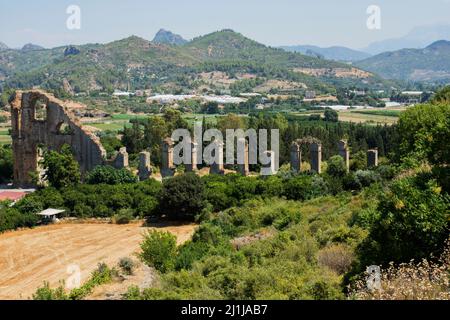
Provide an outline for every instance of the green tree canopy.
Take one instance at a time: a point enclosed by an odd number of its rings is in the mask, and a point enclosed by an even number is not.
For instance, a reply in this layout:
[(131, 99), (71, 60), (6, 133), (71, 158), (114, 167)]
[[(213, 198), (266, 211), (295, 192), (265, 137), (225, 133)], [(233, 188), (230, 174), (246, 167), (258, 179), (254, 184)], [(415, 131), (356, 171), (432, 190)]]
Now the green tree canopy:
[(80, 170), (78, 162), (74, 158), (70, 146), (64, 145), (59, 152), (50, 150), (45, 152), (44, 157), (42, 163), (45, 170), (45, 178), (49, 181), (50, 185), (58, 189), (70, 186), (79, 183), (80, 179)]

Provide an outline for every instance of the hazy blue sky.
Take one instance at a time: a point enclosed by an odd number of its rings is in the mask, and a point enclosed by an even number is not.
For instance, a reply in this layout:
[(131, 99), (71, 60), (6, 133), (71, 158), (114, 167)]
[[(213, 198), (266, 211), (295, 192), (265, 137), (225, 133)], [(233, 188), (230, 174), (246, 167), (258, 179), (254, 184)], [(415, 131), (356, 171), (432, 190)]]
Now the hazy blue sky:
[[(11, 47), (19, 47), (29, 42), (51, 47), (68, 44), (81, 44), (89, 42), (107, 42), (123, 38), (133, 34), (151, 40), (159, 28), (166, 28), (188, 39), (220, 29), (231, 28), (251, 38), (268, 45), (314, 44), (324, 46), (343, 45), (359, 49), (374, 41), (402, 36), (416, 26), (445, 23), (450, 24), (450, 0), (305, 0), (166, 0), (162, 1), (150, 0), (19, 0), (0, 0), (0, 40)], [(81, 30), (67, 30), (66, 25), (67, 17), (66, 8), (72, 4), (78, 5), (81, 9)], [(381, 30), (368, 30), (366, 26), (367, 15), (366, 10), (372, 3), (381, 7)]]

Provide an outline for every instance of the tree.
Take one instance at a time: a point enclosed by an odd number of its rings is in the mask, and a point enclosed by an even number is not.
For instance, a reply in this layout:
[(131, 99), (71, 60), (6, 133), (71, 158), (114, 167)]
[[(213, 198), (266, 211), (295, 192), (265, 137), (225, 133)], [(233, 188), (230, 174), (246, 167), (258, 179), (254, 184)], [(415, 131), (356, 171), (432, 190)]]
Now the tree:
[(64, 145), (60, 152), (54, 151), (46, 151), (42, 163), (45, 170), (45, 177), (52, 186), (58, 189), (70, 186), (79, 183), (80, 179), (80, 171), (78, 162), (73, 157), (71, 149), (69, 145)]
[(12, 151), (10, 146), (0, 146), (0, 183), (3, 183), (11, 180), (13, 175), (13, 160)]
[(136, 175), (135, 177), (132, 172), (124, 168), (120, 169), (116, 169), (110, 166), (97, 166), (92, 171), (87, 174), (85, 179), (86, 183), (91, 184), (107, 184), (111, 185), (120, 184), (133, 183), (137, 181)]
[(245, 127), (245, 123), (242, 117), (239, 116), (234, 114), (229, 114), (225, 116), (218, 119), (217, 123), (217, 127), (221, 132), (225, 134), (227, 129), (244, 129)]
[(398, 130), (400, 142), (400, 147), (397, 153), (397, 161), (405, 157), (412, 154), (415, 159), (427, 159), (431, 164), (440, 165), (448, 165), (450, 158), (450, 148), (448, 148), (448, 141), (450, 141), (450, 104), (426, 104), (424, 105), (418, 105), (411, 108), (401, 114), (398, 125)]
[(341, 156), (337, 155), (330, 158), (327, 163), (328, 167), (327, 168), (327, 173), (332, 176), (335, 177), (342, 177), (346, 175), (347, 171), (347, 169), (344, 160)]
[(149, 266), (153, 267), (157, 270), (163, 273), (171, 270), (174, 266), (174, 262), (176, 255), (176, 237), (170, 233), (166, 232), (161, 232), (154, 230), (150, 230), (145, 236), (144, 240), (140, 245), (142, 252), (138, 255), (142, 261)]
[(338, 113), (337, 111), (330, 109), (326, 109), (324, 114), (325, 120), (325, 121), (334, 122), (338, 122), (338, 117), (339, 119)]
[(144, 135), (142, 130), (141, 125), (139, 122), (135, 121), (135, 123), (134, 121), (131, 128), (129, 128), (125, 127), (123, 131), (122, 140), (122, 144), (126, 146), (128, 152), (133, 153), (137, 153), (143, 150), (144, 149), (143, 142)]
[(434, 104), (443, 103), (450, 103), (450, 86), (446, 86), (435, 94), (432, 101)]
[(381, 193), (377, 212), (374, 216), (369, 236), (360, 248), (360, 258), (363, 265), (376, 264), (386, 264), (390, 262), (408, 262), (412, 259), (418, 259), (427, 258), (431, 253), (439, 254), (449, 233), (450, 204), (448, 195), (444, 193), (434, 180), (430, 179), (429, 174), (423, 174), (418, 176), (405, 178), (395, 181), (390, 188), (390, 192)]
[(193, 173), (190, 173), (168, 179), (163, 182), (163, 189), (160, 198), (160, 202), (161, 212), (166, 215), (171, 219), (194, 220), (195, 216), (201, 212), (205, 205), (204, 200), (204, 188), (202, 180), (198, 176)]
[(367, 157), (366, 152), (362, 151), (359, 151), (353, 155), (350, 164), (350, 168), (352, 171), (363, 170), (367, 168)]

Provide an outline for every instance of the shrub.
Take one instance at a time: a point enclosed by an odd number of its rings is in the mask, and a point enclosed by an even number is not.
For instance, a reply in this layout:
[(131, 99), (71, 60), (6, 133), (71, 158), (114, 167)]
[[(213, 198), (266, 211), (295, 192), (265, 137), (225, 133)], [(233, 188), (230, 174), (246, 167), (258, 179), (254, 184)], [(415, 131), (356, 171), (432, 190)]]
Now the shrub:
[(107, 283), (111, 281), (114, 273), (115, 273), (115, 269), (111, 269), (104, 263), (99, 263), (97, 268), (91, 275), (90, 279), (84, 284), (79, 288), (74, 289), (70, 292), (69, 297), (72, 300), (80, 300), (91, 294), (93, 289), (97, 286)]
[(22, 213), (14, 208), (4, 207), (6, 208), (0, 208), (0, 233), (5, 231), (18, 229), (19, 228), (29, 228), (35, 226), (40, 218), (36, 214), (32, 213)]
[(319, 265), (325, 266), (329, 268), (335, 272), (340, 275), (344, 274), (349, 271), (354, 260), (353, 254), (351, 250), (348, 246), (341, 244), (334, 244), (323, 249), (319, 251), (317, 258)]
[(381, 194), (378, 209), (379, 214), (374, 216), (374, 220), (368, 237), (360, 248), (360, 257), (364, 265), (374, 264), (385, 264), (391, 262), (406, 262), (412, 259), (420, 259), (428, 257), (430, 253), (439, 253), (449, 232), (450, 203), (449, 196), (442, 193), (441, 187), (426, 174), (397, 180), (390, 186), (390, 191)]
[(300, 200), (302, 201), (325, 195), (328, 193), (327, 185), (323, 178), (317, 175), (313, 176), (301, 175), (291, 179), (286, 182), (285, 187), (285, 194), (288, 199), (293, 200)]
[(37, 289), (36, 292), (32, 295), (32, 299), (35, 300), (69, 300), (69, 296), (66, 294), (65, 289), (63, 284), (54, 289), (50, 288), (50, 286), (48, 282), (44, 282), (43, 286)]
[(346, 175), (347, 171), (347, 170), (344, 159), (340, 156), (333, 156), (328, 160), (327, 165), (327, 172), (330, 176), (337, 177), (342, 177)]
[(166, 232), (161, 232), (154, 230), (148, 232), (145, 236), (143, 241), (140, 246), (142, 251), (139, 255), (142, 261), (149, 266), (153, 267), (157, 270), (163, 273), (173, 269), (174, 265), (174, 261), (176, 253), (176, 237), (170, 233)]
[(122, 224), (127, 224), (131, 222), (134, 218), (134, 213), (132, 209), (121, 209), (117, 214), (112, 217), (112, 221), (113, 223), (121, 225)]
[(132, 275), (135, 267), (135, 263), (134, 262), (131, 258), (125, 257), (126, 258), (121, 258), (119, 261), (119, 266), (122, 271), (127, 275)]

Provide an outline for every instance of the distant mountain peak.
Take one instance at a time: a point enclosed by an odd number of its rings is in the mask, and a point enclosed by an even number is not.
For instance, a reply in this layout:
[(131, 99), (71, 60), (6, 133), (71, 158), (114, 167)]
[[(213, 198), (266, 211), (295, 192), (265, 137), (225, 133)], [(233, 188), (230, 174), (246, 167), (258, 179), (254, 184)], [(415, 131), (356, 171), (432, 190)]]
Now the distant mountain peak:
[(160, 29), (157, 33), (152, 41), (153, 42), (159, 44), (180, 45), (186, 44), (189, 41), (185, 40), (181, 35), (175, 34), (168, 30), (164, 29)]
[(425, 48), (428, 49), (450, 49), (450, 41), (444, 40), (441, 40), (434, 42), (427, 47)]
[(352, 49), (344, 47), (339, 46), (325, 47), (321, 47), (310, 45), (299, 45), (297, 46), (282, 46), (281, 48), (288, 51), (292, 52), (296, 52), (310, 56), (332, 60), (338, 61), (353, 62), (365, 59), (371, 56), (370, 54)]
[(35, 44), (29, 43), (23, 46), (21, 50), (24, 51), (32, 51), (45, 49), (41, 46)]

